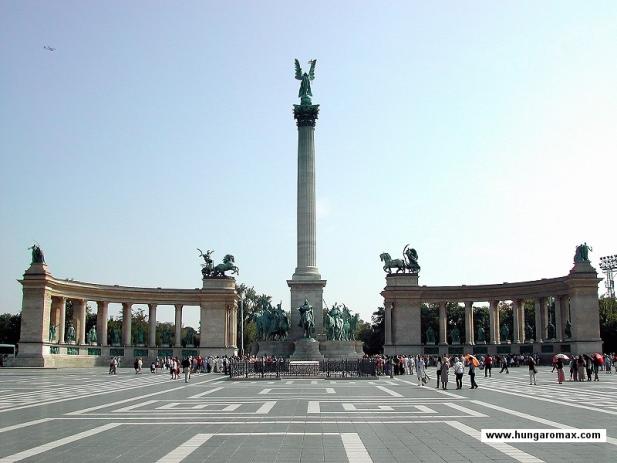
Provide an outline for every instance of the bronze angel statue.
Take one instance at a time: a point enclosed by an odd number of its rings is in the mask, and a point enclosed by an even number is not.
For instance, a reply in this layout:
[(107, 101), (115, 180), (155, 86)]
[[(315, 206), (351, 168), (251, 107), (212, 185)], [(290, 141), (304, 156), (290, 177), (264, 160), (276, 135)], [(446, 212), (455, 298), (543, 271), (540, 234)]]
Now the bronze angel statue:
[(295, 78), (301, 81), (301, 85), (300, 87), (298, 96), (301, 100), (301, 105), (311, 105), (312, 103), (311, 99), (312, 95), (311, 86), (310, 81), (314, 80), (315, 77), (314, 72), (316, 63), (315, 59), (309, 61), (310, 69), (308, 73), (302, 71), (298, 59), (295, 59)]

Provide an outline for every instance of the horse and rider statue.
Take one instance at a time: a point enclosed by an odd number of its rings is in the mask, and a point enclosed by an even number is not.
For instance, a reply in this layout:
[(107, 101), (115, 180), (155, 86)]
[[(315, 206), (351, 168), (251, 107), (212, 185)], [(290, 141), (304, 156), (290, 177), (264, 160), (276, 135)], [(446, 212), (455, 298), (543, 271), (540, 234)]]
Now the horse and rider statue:
[(323, 311), (324, 317), (324, 327), (326, 334), (328, 340), (344, 341), (355, 340), (355, 334), (359, 320), (359, 313), (352, 316), (350, 310), (344, 303), (340, 306), (335, 302), (332, 307)]
[(239, 270), (237, 266), (235, 266), (235, 260), (233, 255), (228, 254), (224, 256), (223, 263), (214, 266), (211, 255), (215, 252), (212, 250), (207, 250), (205, 254), (198, 248), (200, 258), (201, 256), (204, 260), (201, 271), (203, 278), (217, 278), (229, 277), (224, 273), (229, 270), (232, 274), (239, 274)]
[(314, 318), (313, 311), (313, 307), (309, 304), (308, 299), (305, 299), (304, 304), (297, 309), (300, 313), (300, 321), (298, 326), (302, 328), (304, 333), (304, 338), (311, 338), (315, 328)]
[(286, 339), (289, 331), (289, 321), (286, 313), (282, 308), (282, 303), (277, 304), (275, 308), (268, 302), (263, 302), (255, 313), (253, 317), (256, 326), (258, 339), (264, 341), (281, 341)]
[(414, 248), (410, 248), (408, 243), (403, 250), (403, 259), (392, 259), (389, 253), (383, 252), (380, 256), (380, 260), (384, 263), (383, 270), (389, 274), (392, 274), (392, 269), (396, 269), (396, 273), (405, 273), (418, 274), (420, 270), (420, 267), (418, 263), (418, 256), (417, 252)]

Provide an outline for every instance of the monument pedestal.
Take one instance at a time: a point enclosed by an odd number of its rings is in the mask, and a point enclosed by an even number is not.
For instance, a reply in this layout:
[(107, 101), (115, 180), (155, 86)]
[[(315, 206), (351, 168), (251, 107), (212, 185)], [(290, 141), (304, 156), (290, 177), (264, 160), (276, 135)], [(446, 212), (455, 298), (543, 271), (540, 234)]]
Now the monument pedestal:
[(320, 342), (320, 350), (324, 357), (330, 359), (347, 359), (362, 358), (364, 355), (357, 352), (357, 342), (352, 340), (353, 341), (324, 341)]
[(287, 283), (290, 288), (291, 296), (291, 317), (289, 335), (289, 339), (294, 340), (302, 339), (304, 334), (303, 329), (299, 326), (300, 320), (300, 312), (296, 309), (303, 305), (306, 299), (313, 308), (313, 314), (315, 326), (314, 336), (320, 341), (325, 340), (325, 334), (323, 330), (323, 289), (326, 284), (326, 280), (316, 279), (299, 279), (295, 273), (291, 280), (287, 280)]
[(289, 341), (258, 341), (258, 346), (257, 355), (260, 356), (291, 357), (290, 356), (294, 351), (294, 343)]
[(303, 338), (295, 341), (295, 350), (289, 360), (296, 361), (319, 361), (324, 359), (324, 357), (319, 350), (320, 342), (312, 338)]

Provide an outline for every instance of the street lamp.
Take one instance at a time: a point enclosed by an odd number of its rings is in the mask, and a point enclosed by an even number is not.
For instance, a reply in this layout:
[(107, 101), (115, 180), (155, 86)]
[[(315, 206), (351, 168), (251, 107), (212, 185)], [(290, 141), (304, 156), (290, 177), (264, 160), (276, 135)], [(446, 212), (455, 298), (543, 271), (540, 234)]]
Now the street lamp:
[(240, 347), (241, 357), (245, 356), (244, 355), (244, 337), (243, 333), (244, 323), (244, 313), (243, 315), (244, 309), (244, 295), (243, 293), (240, 299), (241, 322), (240, 332), (241, 336), (241, 349)]
[(611, 298), (615, 298), (614, 278), (614, 274), (617, 269), (617, 255), (609, 255), (611, 256), (600, 257), (600, 262), (599, 266), (606, 275), (605, 286), (607, 290), (606, 296)]

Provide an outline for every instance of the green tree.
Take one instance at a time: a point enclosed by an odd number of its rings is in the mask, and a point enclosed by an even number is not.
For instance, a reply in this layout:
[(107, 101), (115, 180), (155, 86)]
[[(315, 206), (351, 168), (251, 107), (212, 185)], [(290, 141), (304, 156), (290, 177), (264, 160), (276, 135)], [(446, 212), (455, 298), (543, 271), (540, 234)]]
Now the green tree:
[(0, 315), (0, 344), (10, 344), (17, 345), (19, 338), (20, 334), (21, 318), (21, 314), (14, 314), (7, 313)]
[(363, 337), (358, 339), (363, 341), (363, 349), (367, 354), (372, 355), (382, 353), (385, 340), (385, 311), (384, 307), (379, 307), (372, 315), (371, 319), (370, 330), (363, 330)]
[(603, 341), (603, 352), (617, 352), (617, 300), (614, 298), (601, 297), (599, 301), (600, 334)]

